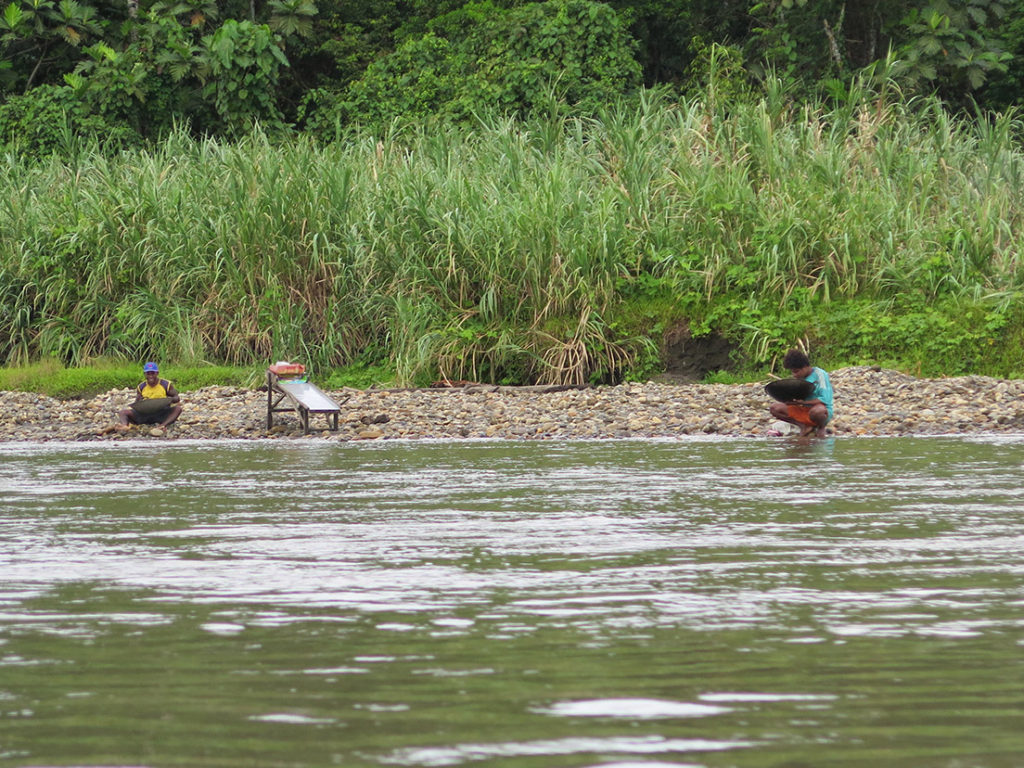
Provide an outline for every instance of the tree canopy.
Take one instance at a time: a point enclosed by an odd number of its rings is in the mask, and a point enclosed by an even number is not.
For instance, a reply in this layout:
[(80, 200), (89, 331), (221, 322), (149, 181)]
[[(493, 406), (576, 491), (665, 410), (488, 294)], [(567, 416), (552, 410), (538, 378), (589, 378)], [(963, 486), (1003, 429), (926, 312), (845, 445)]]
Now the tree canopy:
[(792, 96), (840, 94), (859, 74), (881, 66), (909, 92), (935, 93), (954, 109), (975, 104), (1000, 109), (1016, 103), (1024, 73), (1020, 52), (1024, 46), (1024, 0), (875, 0), (855, 3), (842, 0), (551, 0), (542, 3), (517, 0), (230, 0), (10, 0), (0, 14), (0, 139), (37, 152), (55, 148), (70, 134), (95, 134), (116, 145), (148, 141), (182, 124), (201, 135), (235, 136), (258, 124), (268, 131), (308, 130), (330, 137), (352, 125), (383, 126), (397, 118), (462, 122), (483, 111), (519, 116), (558, 104), (583, 113), (644, 86), (666, 88), (682, 95), (705, 86), (710, 76), (726, 77), (731, 93), (755, 92), (767, 77), (780, 79)]

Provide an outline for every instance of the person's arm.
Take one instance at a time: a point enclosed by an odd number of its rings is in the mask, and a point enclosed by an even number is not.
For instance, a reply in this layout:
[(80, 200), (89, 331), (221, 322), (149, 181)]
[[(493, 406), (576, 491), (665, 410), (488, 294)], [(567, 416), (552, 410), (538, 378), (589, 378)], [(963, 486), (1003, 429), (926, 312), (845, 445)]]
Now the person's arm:
[[(807, 406), (821, 405), (827, 407), (824, 401), (813, 395), (821, 393), (821, 381), (817, 378), (812, 379), (813, 374), (804, 380), (813, 382), (814, 388), (811, 393), (812, 396), (803, 400), (797, 401), (797, 404)], [(815, 374), (817, 371), (815, 368)]]
[(179, 394), (173, 384), (169, 382), (167, 388), (167, 394), (170, 399), (172, 403), (180, 402), (180, 398)]
[(136, 388), (135, 393), (135, 403), (141, 402), (143, 399), (142, 392), (143, 388), (143, 384), (139, 384)]

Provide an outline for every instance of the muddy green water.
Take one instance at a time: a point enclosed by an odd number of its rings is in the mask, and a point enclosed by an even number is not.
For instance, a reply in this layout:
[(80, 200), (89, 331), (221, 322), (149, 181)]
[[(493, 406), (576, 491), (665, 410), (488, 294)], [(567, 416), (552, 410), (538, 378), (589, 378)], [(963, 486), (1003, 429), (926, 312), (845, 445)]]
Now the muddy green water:
[(670, 766), (895, 766), (963, 768), (1024, 766), (1024, 437), (994, 439), (831, 439), (804, 444), (788, 440), (323, 444), (319, 442), (0, 446), (0, 766), (443, 766), (655, 768)]

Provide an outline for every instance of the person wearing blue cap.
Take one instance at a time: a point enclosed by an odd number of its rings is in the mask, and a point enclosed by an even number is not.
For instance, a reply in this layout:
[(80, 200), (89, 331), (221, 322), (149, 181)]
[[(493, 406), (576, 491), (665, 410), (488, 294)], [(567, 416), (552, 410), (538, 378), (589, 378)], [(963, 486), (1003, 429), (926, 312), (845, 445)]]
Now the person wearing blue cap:
[(139, 384), (136, 390), (136, 400), (127, 408), (120, 411), (118, 415), (118, 431), (126, 431), (130, 424), (153, 424), (162, 429), (173, 423), (180, 415), (182, 408), (179, 395), (174, 386), (169, 380), (160, 378), (158, 365), (154, 362), (146, 362), (143, 368), (145, 380)]

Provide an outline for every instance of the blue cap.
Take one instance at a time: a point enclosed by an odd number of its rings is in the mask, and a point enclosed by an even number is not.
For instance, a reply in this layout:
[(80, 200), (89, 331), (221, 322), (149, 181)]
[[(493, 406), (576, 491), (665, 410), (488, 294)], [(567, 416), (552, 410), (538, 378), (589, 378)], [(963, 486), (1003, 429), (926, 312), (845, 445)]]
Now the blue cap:
[(153, 362), (146, 362), (142, 371), (147, 372), (158, 372), (158, 367), (157, 363)]

